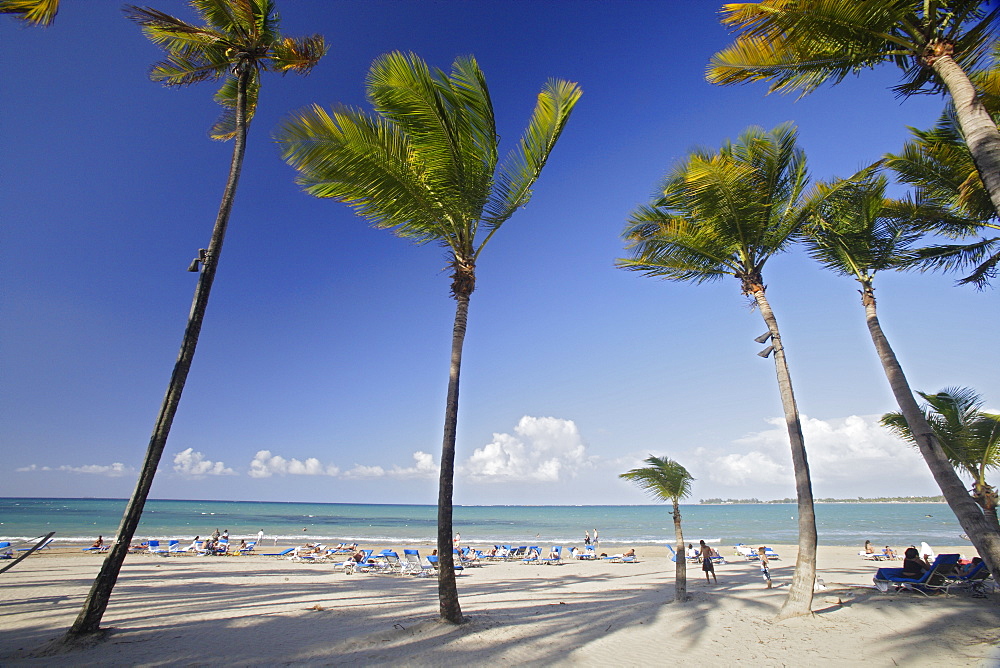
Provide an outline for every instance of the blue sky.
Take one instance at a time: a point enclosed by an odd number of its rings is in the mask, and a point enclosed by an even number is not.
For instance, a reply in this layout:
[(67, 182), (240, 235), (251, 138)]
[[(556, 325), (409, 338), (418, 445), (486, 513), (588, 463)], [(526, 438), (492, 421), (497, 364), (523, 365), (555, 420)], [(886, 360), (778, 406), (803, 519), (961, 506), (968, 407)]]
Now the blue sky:
[[(795, 121), (815, 179), (843, 176), (901, 146), (909, 126), (930, 127), (944, 105), (940, 97), (893, 98), (894, 69), (879, 70), (804, 98), (765, 96), (764, 86), (714, 88), (702, 78), (708, 59), (730, 39), (717, 21), (716, 2), (388, 2), (283, 0), (279, 5), (286, 35), (323, 34), (332, 48), (310, 77), (266, 77), (215, 287), (191, 375), (153, 489), (152, 497), (434, 504), (453, 314), (444, 252), (373, 229), (339, 203), (305, 196), (277, 152), (270, 133), (289, 112), (313, 103), (364, 105), (363, 79), (374, 57), (391, 50), (412, 51), (445, 70), (457, 55), (474, 54), (486, 74), (507, 148), (518, 138), (546, 78), (577, 80), (585, 92), (527, 206), (506, 224), (481, 257), (464, 356), (458, 442), (457, 503), (645, 503), (645, 496), (616, 477), (652, 452), (677, 458), (697, 477), (692, 498), (795, 495), (773, 364), (756, 356), (754, 337), (767, 329), (732, 280), (699, 287), (653, 280), (616, 269), (625, 217), (648, 198), (666, 170), (695, 146), (716, 146), (749, 126)], [(43, 30), (0, 21), (7, 57), (0, 62), (3, 200), (0, 434), (4, 496), (126, 496), (131, 492), (178, 348), (196, 278), (185, 267), (209, 238), (232, 147), (206, 138), (217, 113), (212, 83), (171, 90), (148, 81), (147, 70), (161, 54), (113, 4), (66, 0), (54, 26)], [(873, 423), (895, 407), (865, 328), (859, 297), (851, 280), (825, 273), (796, 250), (771, 260), (763, 272), (786, 346), (818, 496), (937, 494), (921, 460)], [(954, 287), (952, 275), (881, 275), (876, 284), (882, 321), (914, 388), (930, 391), (965, 384), (999, 406), (996, 293)], [(194, 21), (186, 2), (159, 0), (154, 7)]]

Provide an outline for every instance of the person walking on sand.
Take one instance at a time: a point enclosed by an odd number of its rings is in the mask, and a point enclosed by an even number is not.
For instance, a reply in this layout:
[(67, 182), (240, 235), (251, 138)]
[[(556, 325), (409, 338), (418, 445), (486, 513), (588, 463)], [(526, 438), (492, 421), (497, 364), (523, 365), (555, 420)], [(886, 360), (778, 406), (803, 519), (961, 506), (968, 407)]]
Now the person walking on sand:
[(593, 543), (595, 547), (595, 550), (600, 548), (599, 547), (599, 536), (597, 528), (594, 528), (593, 533)]
[(260, 529), (257, 534), (257, 543), (255, 543), (259, 546), (263, 546), (264, 530)]
[(713, 549), (707, 545), (704, 540), (700, 540), (700, 550), (699, 554), (702, 559), (702, 569), (706, 576), (706, 582), (710, 585), (714, 579), (714, 584), (717, 584), (717, 580), (714, 569), (713, 556)]
[(766, 548), (762, 546), (758, 548), (758, 554), (760, 562), (761, 573), (763, 578), (766, 583), (766, 588), (768, 589), (772, 588), (772, 582), (770, 576), (768, 564), (769, 563), (766, 554)]
[(591, 544), (591, 539), (589, 530), (585, 530), (585, 538), (584, 542), (585, 546)]

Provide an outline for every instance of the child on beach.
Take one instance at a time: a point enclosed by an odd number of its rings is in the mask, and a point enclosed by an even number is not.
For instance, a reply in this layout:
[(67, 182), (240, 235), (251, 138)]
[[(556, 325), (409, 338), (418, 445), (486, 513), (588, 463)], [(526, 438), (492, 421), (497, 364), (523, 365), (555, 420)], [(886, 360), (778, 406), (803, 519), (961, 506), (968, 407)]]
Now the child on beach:
[(758, 548), (758, 554), (760, 562), (761, 573), (768, 589), (772, 588), (772, 584), (769, 571), (768, 560), (766, 554), (766, 548), (762, 546)]

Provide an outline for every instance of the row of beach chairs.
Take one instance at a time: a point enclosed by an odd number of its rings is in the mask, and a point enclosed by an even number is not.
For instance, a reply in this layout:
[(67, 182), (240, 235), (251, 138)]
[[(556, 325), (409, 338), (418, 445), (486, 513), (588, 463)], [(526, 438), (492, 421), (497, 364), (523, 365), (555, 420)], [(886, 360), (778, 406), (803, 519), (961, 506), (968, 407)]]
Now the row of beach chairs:
[(961, 590), (969, 591), (974, 595), (983, 595), (997, 587), (983, 561), (967, 572), (962, 572), (959, 568), (960, 554), (939, 554), (925, 573), (919, 578), (903, 577), (903, 568), (879, 568), (873, 579), (875, 586), (884, 593), (903, 590), (914, 591), (927, 595), (937, 592), (950, 593)]

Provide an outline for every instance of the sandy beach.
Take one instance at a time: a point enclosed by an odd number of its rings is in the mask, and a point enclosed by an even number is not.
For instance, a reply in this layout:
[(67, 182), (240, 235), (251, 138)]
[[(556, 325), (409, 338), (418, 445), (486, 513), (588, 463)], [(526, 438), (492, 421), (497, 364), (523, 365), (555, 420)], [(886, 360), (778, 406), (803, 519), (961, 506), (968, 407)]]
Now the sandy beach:
[[(690, 602), (673, 604), (673, 565), (663, 547), (637, 546), (639, 564), (569, 561), (560, 566), (488, 562), (459, 576), (459, 592), (467, 623), (456, 627), (438, 622), (435, 578), (346, 573), (333, 563), (296, 563), (280, 558), (129, 555), (103, 622), (112, 630), (103, 641), (53, 657), (43, 649), (73, 621), (103, 557), (71, 548), (54, 548), (28, 558), (0, 577), (0, 663), (4, 665), (200, 665), (222, 661), (231, 665), (478, 665), (494, 661), (512, 665), (601, 666), (652, 666), (674, 661), (766, 666), (845, 665), (1000, 666), (1000, 593), (977, 599), (966, 594), (925, 596), (909, 592), (881, 594), (870, 585), (878, 563), (862, 560), (856, 548), (820, 546), (818, 571), (827, 588), (816, 593), (813, 616), (778, 622), (773, 620), (785, 596), (795, 558), (795, 546), (776, 545), (782, 560), (771, 563), (775, 589), (765, 590), (757, 565), (734, 556), (731, 546), (719, 547), (729, 564), (717, 566), (718, 585), (707, 585), (696, 563), (688, 571)], [(937, 547), (939, 553), (964, 551), (957, 547)]]

